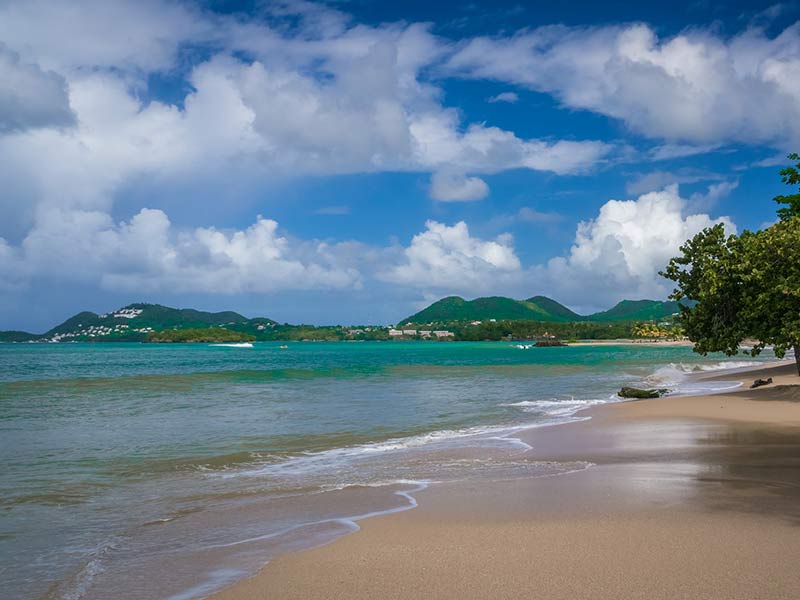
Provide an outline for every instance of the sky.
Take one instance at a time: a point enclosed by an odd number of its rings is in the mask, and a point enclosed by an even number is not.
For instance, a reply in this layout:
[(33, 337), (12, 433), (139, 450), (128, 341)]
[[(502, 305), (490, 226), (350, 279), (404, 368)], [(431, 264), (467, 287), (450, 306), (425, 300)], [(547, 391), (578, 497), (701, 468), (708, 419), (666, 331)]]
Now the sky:
[(622, 299), (666, 299), (671, 287), (658, 274), (687, 238), (718, 222), (732, 233), (768, 226), (775, 218), (774, 195), (787, 192), (777, 173), (800, 148), (800, 3), (734, 2), (516, 2), (173, 0), (0, 0), (0, 328), (43, 332), (81, 309), (105, 312), (136, 301), (270, 317), (281, 322), (324, 324), (395, 324), (441, 296), (547, 295), (580, 312), (605, 309)]

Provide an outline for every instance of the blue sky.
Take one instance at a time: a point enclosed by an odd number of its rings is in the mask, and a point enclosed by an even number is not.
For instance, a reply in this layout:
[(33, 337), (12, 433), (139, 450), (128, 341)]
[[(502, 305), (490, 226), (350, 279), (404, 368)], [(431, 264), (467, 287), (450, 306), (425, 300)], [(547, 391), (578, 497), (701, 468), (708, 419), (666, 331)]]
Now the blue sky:
[(0, 1), (0, 328), (43, 330), (81, 309), (103, 312), (136, 300), (240, 312), (296, 323), (393, 323), (442, 295), (548, 295), (580, 311), (603, 309), (623, 298), (664, 298), (670, 287), (656, 275), (685, 239), (717, 221), (733, 231), (759, 228), (775, 219), (774, 195), (785, 192), (777, 174), (788, 152), (800, 149), (800, 4), (705, 2), (666, 5), (626, 2), (517, 3), (176, 1), (33, 0), (24, 3)]

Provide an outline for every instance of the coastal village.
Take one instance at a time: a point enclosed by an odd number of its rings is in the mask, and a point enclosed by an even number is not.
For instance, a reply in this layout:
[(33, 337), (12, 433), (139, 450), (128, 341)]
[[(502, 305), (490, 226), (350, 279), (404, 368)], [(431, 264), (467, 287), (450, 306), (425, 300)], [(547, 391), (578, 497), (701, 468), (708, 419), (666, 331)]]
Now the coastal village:
[(415, 338), (418, 336), (424, 339), (436, 338), (441, 339), (454, 337), (455, 334), (451, 331), (445, 330), (428, 330), (406, 329), (398, 329), (390, 328), (388, 333), (391, 338), (403, 338), (401, 337)]
[[(79, 323), (76, 330), (56, 333), (42, 341), (55, 342), (68, 341), (80, 338), (95, 338), (114, 335), (123, 335), (127, 333), (132, 332), (143, 334), (148, 334), (154, 331), (153, 327), (148, 326), (132, 328), (128, 324), (122, 323), (118, 323), (111, 325), (89, 325), (85, 327)], [(119, 319), (133, 319), (142, 314), (143, 309), (129, 308), (124, 308), (112, 313), (105, 313), (98, 316), (102, 319), (106, 319), (110, 318)]]

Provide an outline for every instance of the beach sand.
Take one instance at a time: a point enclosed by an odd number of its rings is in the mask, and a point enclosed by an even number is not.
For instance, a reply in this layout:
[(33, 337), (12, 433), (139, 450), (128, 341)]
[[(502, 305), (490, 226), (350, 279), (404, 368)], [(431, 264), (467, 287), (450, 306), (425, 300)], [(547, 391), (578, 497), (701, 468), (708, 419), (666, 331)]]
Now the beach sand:
[(522, 438), (533, 446), (532, 459), (546, 461), (590, 461), (595, 466), (573, 473), (548, 477), (431, 486), (417, 495), (419, 509), (365, 520), (360, 531), (328, 545), (278, 558), (254, 577), (238, 583), (214, 596), (215, 600), (246, 600), (284, 598), (396, 598), (689, 599), (800, 599), (800, 388), (793, 364), (716, 377), (751, 382), (754, 378), (772, 376), (776, 383), (760, 389), (689, 398), (666, 398), (605, 405), (586, 411), (592, 420), (526, 431)]
[(567, 346), (610, 346), (631, 345), (653, 347), (693, 347), (693, 342), (686, 340), (660, 340), (638, 339), (616, 339), (612, 340), (591, 340), (567, 342)]

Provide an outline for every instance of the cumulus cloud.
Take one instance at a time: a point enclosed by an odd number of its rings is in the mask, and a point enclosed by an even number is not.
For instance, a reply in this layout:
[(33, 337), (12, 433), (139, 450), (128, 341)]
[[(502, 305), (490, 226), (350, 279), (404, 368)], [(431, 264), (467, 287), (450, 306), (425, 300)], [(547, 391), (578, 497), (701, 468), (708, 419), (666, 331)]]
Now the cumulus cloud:
[(672, 288), (658, 274), (685, 241), (703, 229), (722, 222), (729, 233), (736, 233), (736, 227), (728, 217), (712, 218), (706, 213), (686, 214), (689, 202), (680, 196), (678, 185), (671, 185), (662, 190), (645, 194), (634, 200), (611, 200), (602, 206), (597, 217), (579, 224), (574, 243), (568, 255), (551, 259), (547, 264), (532, 268), (531, 273), (537, 279), (541, 290), (550, 290), (556, 297), (577, 307), (597, 308), (610, 305), (624, 298), (664, 298)]
[(456, 202), (480, 200), (486, 197), (489, 193), (488, 185), (481, 179), (477, 177), (469, 177), (461, 173), (443, 172), (437, 172), (431, 177), (430, 195), (433, 199), (445, 202)]
[(360, 273), (350, 262), (352, 248), (311, 241), (296, 240), (279, 233), (277, 222), (260, 217), (247, 229), (229, 232), (211, 228), (176, 230), (162, 210), (143, 209), (127, 222), (114, 223), (107, 214), (97, 211), (53, 211), (41, 218), (39, 226), (15, 249), (0, 239), (0, 268), (15, 276), (9, 279), (18, 287), (34, 277), (52, 281), (90, 283), (114, 291), (195, 292), (219, 294), (258, 293), (292, 290), (353, 288), (361, 285)]
[[(535, 293), (549, 295), (577, 309), (591, 311), (607, 308), (620, 300), (644, 298), (663, 299), (671, 292), (670, 284), (658, 274), (678, 251), (682, 244), (704, 228), (723, 222), (728, 233), (736, 233), (736, 225), (727, 217), (715, 218), (698, 209), (698, 199), (681, 197), (677, 184), (629, 200), (610, 200), (601, 207), (596, 217), (578, 224), (573, 244), (568, 253), (554, 258), (543, 264), (523, 266), (515, 250), (513, 237), (506, 233), (492, 240), (475, 237), (463, 221), (451, 226), (434, 221), (426, 222), (426, 230), (414, 236), (410, 243), (392, 258), (392, 266), (378, 271), (376, 277), (387, 282), (415, 288), (425, 300), (445, 294), (456, 293), (472, 297), (485, 293), (527, 297)], [(513, 216), (514, 220), (549, 224), (559, 219), (561, 215), (524, 208)], [(712, 185), (703, 197), (719, 197), (736, 186), (735, 181)]]
[(584, 27), (551, 26), (522, 31), (510, 37), (481, 37), (468, 41), (448, 62), (449, 71), (466, 77), (490, 79), (519, 85), (555, 95), (566, 107), (589, 110), (621, 120), (636, 132), (656, 138), (699, 145), (739, 142), (771, 144), (783, 147), (800, 142), (800, 22), (787, 28), (773, 39), (754, 27), (727, 40), (710, 30), (693, 29), (663, 40), (648, 26), (643, 24)]
[(0, 134), (40, 127), (60, 127), (71, 125), (75, 119), (70, 107), (64, 78), (55, 73), (43, 71), (38, 65), (22, 62), (18, 54), (8, 49), (0, 42), (0, 110)]
[(411, 286), (428, 291), (457, 292), (474, 294), (479, 291), (495, 289), (504, 282), (516, 279), (521, 272), (521, 263), (513, 248), (513, 238), (508, 234), (504, 234), (493, 240), (485, 240), (471, 235), (468, 226), (463, 221), (451, 226), (430, 220), (426, 222), (426, 230), (414, 236), (409, 246), (403, 249), (402, 257), (396, 265), (378, 274), (379, 278), (392, 283)]

